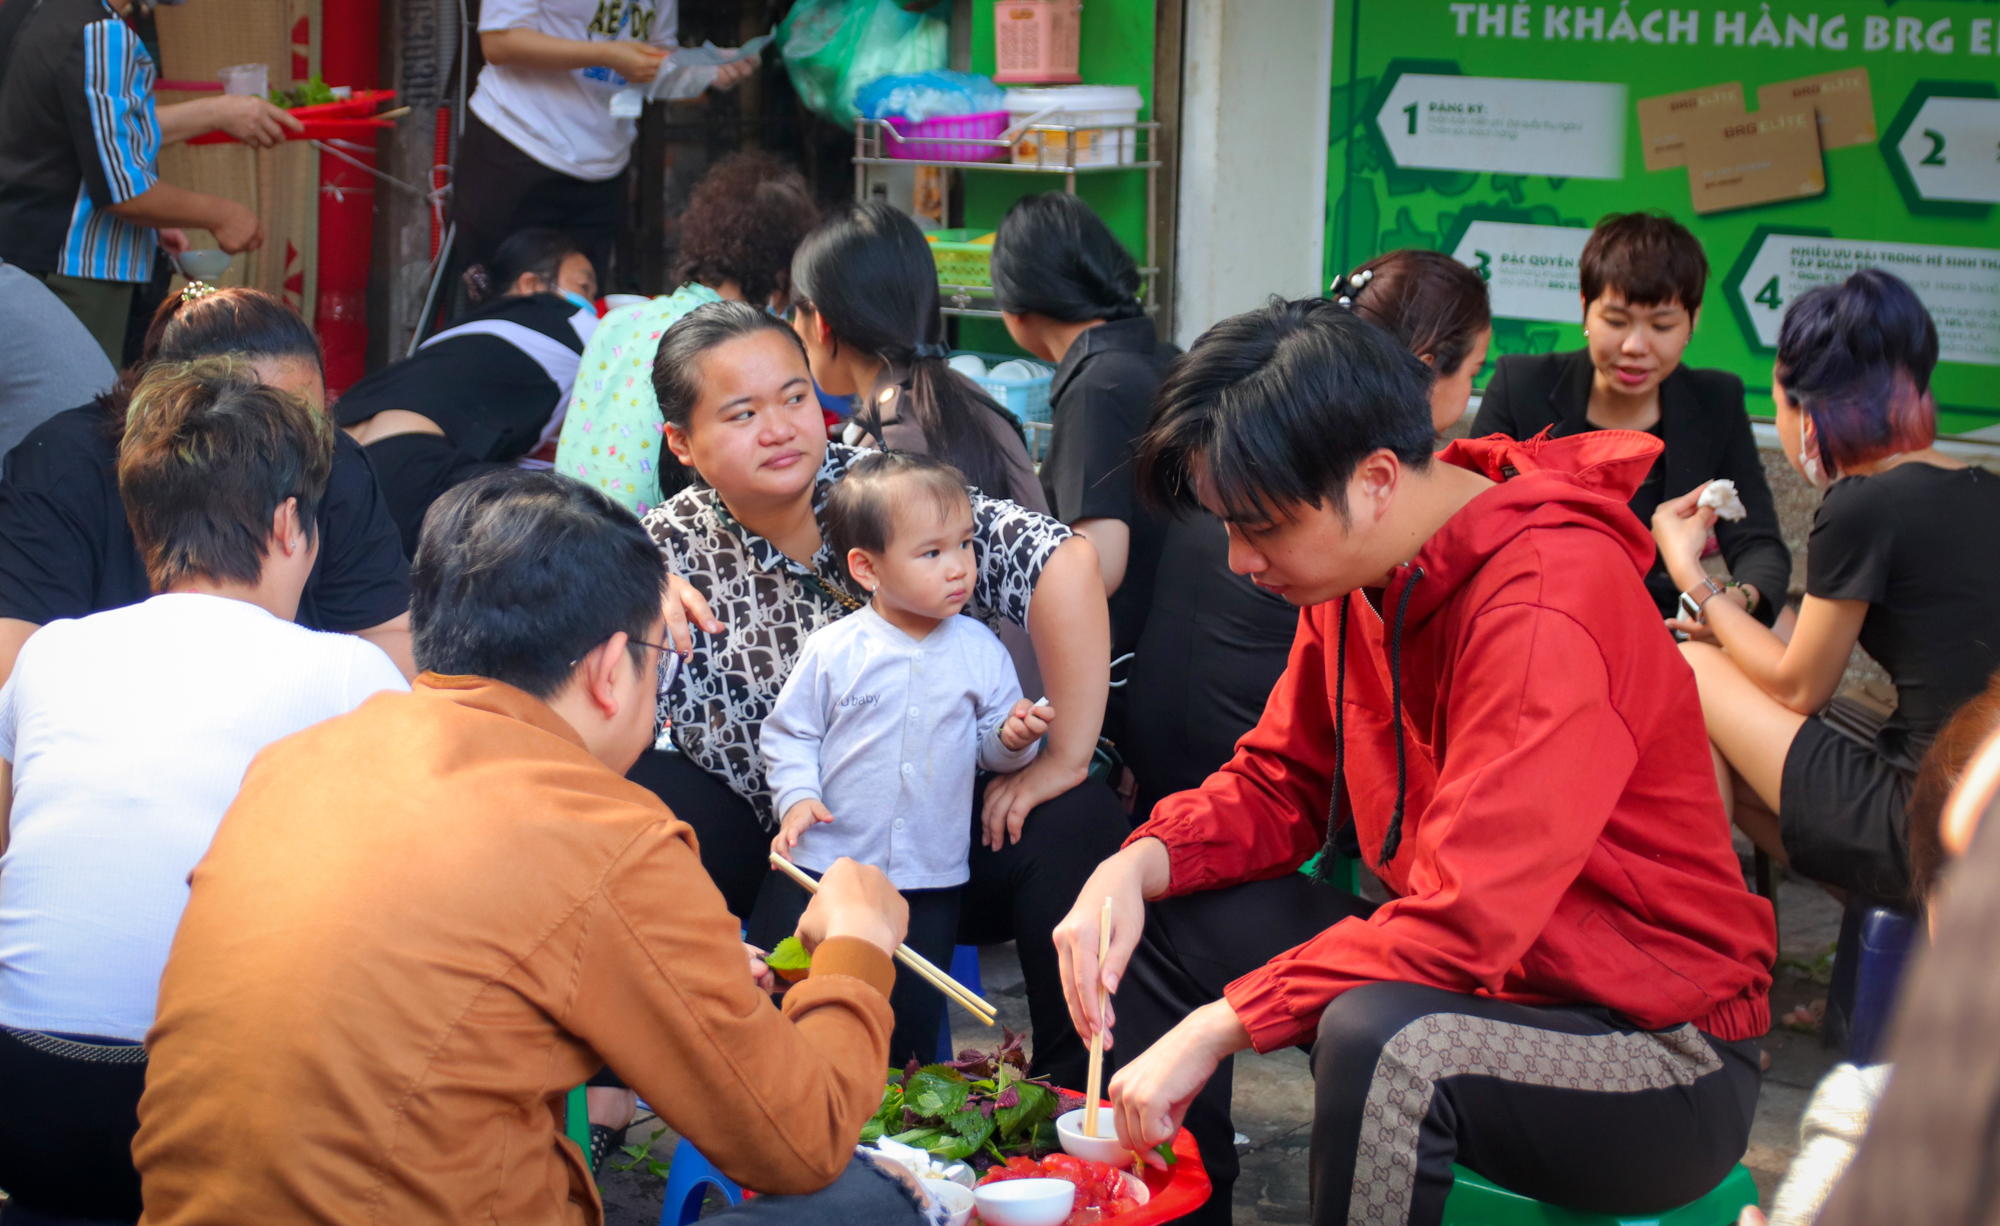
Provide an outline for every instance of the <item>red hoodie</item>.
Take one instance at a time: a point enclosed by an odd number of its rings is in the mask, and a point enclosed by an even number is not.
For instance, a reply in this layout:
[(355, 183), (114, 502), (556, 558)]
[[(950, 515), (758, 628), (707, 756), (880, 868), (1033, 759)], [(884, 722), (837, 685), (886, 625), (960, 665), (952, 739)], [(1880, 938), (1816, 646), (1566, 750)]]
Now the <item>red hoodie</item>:
[[(1662, 448), (1650, 435), (1603, 430), (1553, 441), (1492, 438), (1454, 442), (1436, 457), (1499, 481), (1452, 516), (1372, 603), (1360, 594), (1304, 610), (1286, 673), (1230, 762), (1196, 789), (1166, 798), (1132, 838), (1158, 837), (1170, 850), (1174, 895), (1219, 888), (1291, 872), (1321, 847), (1339, 739), (1347, 801), (1366, 862), (1396, 896), (1366, 920), (1347, 919), (1229, 985), (1225, 994), (1262, 1052), (1312, 1040), (1325, 1005), (1347, 989), (1378, 981), (1410, 982), (1528, 1004), (1585, 1003), (1606, 1006), (1648, 1030), (1690, 1023), (1726, 1041), (1765, 1034), (1776, 933), (1771, 906), (1746, 889), (1718, 794), (1693, 675), (1661, 627), (1642, 578), (1655, 557), (1654, 541), (1625, 505)], [(1391, 659), (1401, 668), (1400, 716), (1391, 682)], [(1347, 622), (1344, 686), (1335, 648)], [(1344, 694), (1338, 733), (1333, 712), (1336, 690)]]

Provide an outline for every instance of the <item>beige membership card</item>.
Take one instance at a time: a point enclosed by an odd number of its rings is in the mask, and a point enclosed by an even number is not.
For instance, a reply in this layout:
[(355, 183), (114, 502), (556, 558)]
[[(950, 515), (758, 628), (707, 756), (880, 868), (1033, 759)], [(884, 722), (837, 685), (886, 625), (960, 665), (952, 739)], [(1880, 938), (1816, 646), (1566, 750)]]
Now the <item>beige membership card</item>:
[(1688, 165), (1688, 141), (1695, 128), (1711, 126), (1724, 117), (1740, 117), (1744, 112), (1744, 89), (1739, 81), (1643, 99), (1636, 103), (1645, 163), (1648, 172)]
[(1758, 90), (1759, 111), (1788, 111), (1810, 106), (1817, 111), (1822, 148), (1827, 150), (1874, 143), (1878, 137), (1867, 68), (1857, 67), (1847, 70), (1763, 85)]
[(1693, 208), (1701, 214), (1818, 195), (1825, 191), (1826, 182), (1814, 109), (1808, 107), (1787, 111), (1773, 110), (1743, 115), (1695, 129), (1689, 142), (1687, 169)]

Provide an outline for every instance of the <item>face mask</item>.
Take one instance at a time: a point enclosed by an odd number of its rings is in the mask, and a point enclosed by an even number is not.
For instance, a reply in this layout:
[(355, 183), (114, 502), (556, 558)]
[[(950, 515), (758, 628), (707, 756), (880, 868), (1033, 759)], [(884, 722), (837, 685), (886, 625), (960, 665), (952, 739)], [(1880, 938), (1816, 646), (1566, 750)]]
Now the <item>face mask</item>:
[(1801, 467), (1804, 475), (1810, 484), (1817, 488), (1822, 486), (1822, 475), (1817, 456), (1802, 452), (1801, 459)]
[(572, 291), (566, 290), (560, 290), (561, 296), (580, 310), (588, 312), (594, 316), (596, 312), (596, 307), (590, 300)]

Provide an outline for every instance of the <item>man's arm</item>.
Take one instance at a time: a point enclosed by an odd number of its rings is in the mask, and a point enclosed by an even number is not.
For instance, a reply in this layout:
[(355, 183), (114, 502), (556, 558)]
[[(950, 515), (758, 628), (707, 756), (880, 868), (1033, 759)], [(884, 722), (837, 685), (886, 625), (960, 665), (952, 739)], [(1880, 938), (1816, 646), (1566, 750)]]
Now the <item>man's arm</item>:
[(259, 248), (264, 240), (263, 228), (256, 215), (242, 205), (223, 197), (196, 192), (163, 182), (157, 182), (139, 194), (109, 206), (108, 211), (125, 221), (146, 228), (201, 228), (211, 231), (221, 249), (233, 255)]
[(386, 654), (407, 680), (416, 678), (417, 672), (413, 657), (413, 644), (409, 615), (407, 611), (390, 620), (370, 628), (353, 632), (355, 636), (374, 644)]
[(1406, 866), (1410, 892), (1379, 907), (1368, 920), (1346, 920), (1228, 986), (1225, 997), (1262, 1052), (1309, 1040), (1327, 1003), (1350, 988), (1381, 981), (1415, 982), (1464, 993), (1495, 989), (1535, 941), (1592, 852), (1637, 760), (1637, 743), (1611, 699), (1609, 671), (1593, 634), (1562, 612), (1517, 604), (1478, 615), (1456, 660), (1446, 723), (1451, 742), (1433, 797), (1421, 815), (1408, 814), (1396, 860)]
[(173, 144), (215, 131), (224, 131), (253, 148), (269, 148), (285, 142), (287, 131), (303, 131), (303, 123), (285, 110), (260, 97), (245, 95), (217, 95), (155, 108), (162, 144)]
[(30, 636), (40, 629), (40, 624), (13, 618), (0, 617), (0, 685), (4, 685), (12, 671), (19, 653)]
[(560, 1023), (591, 1046), (680, 1133), (731, 1179), (765, 1194), (805, 1194), (824, 1187), (845, 1168), (864, 1124), (880, 1105), (893, 1015), (886, 998), (895, 978), (890, 952), (906, 933), (908, 907), (880, 871), (842, 858), (828, 870), (798, 929), (814, 956), (810, 976), (787, 992), (781, 1014), (749, 976), (738, 927), (699, 861), (686, 825), (665, 819), (626, 853), (606, 880), (599, 913), (585, 923), (584, 947), (575, 954), (577, 990), (556, 1012)]

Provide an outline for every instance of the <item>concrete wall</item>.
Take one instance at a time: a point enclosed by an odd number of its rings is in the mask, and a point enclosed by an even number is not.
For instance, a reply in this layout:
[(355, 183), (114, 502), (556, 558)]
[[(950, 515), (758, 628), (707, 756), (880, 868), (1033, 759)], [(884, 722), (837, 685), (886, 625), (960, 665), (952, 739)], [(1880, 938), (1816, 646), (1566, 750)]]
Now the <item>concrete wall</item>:
[(1334, 0), (1188, 0), (1184, 39), (1180, 194), (1174, 337), (1183, 347), (1215, 321), (1260, 305), (1273, 293), (1297, 298), (1320, 293), (1326, 200), (1327, 132)]

